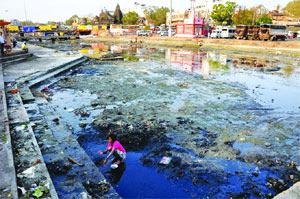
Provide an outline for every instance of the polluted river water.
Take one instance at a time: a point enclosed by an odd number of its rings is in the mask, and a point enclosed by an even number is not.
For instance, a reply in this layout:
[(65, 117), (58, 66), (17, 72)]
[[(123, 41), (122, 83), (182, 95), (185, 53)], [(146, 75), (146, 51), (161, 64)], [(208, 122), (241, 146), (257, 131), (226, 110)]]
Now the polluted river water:
[[(113, 185), (122, 198), (271, 198), (286, 189), (299, 180), (300, 160), (299, 148), (300, 122), (300, 62), (298, 58), (275, 56), (270, 58), (258, 55), (246, 55), (239, 53), (232, 53), (143, 47), (139, 46), (129, 46), (124, 45), (106, 45), (108, 49), (123, 56), (126, 61), (107, 62), (89, 61), (62, 74), (46, 93), (51, 97), (49, 103), (60, 116), (60, 120), (68, 125), (82, 147), (101, 171)], [(110, 132), (116, 133), (127, 152), (126, 162), (116, 170), (110, 170), (110, 162), (105, 166), (101, 165), (106, 155), (100, 156), (97, 152), (106, 148), (107, 144), (106, 135)], [(159, 164), (163, 157), (171, 158), (170, 164)]]

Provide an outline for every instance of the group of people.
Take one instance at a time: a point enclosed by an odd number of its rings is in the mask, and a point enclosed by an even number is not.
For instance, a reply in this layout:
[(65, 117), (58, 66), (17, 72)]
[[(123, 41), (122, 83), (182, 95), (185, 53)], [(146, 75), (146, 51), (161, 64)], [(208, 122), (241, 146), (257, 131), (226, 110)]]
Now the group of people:
[[(4, 56), (5, 54), (4, 50), (11, 51), (12, 48), (16, 48), (17, 44), (17, 41), (14, 35), (12, 35), (5, 30), (5, 27), (4, 29), (0, 29), (0, 50), (1, 56)], [(22, 46), (22, 50), (28, 52), (28, 50), (26, 42), (24, 42)]]

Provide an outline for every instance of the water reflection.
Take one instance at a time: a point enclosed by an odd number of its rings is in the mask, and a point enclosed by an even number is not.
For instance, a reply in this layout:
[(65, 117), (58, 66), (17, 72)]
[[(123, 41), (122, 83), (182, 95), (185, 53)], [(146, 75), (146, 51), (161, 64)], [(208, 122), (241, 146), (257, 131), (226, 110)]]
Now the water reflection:
[(228, 61), (228, 56), (224, 54), (220, 54), (208, 52), (196, 51), (174, 50), (168, 49), (166, 52), (166, 59), (171, 63), (180, 65), (182, 70), (184, 71), (200, 73), (203, 75), (209, 75), (216, 74), (220, 68), (224, 70), (228, 69), (227, 63)]
[(106, 173), (112, 184), (118, 184), (118, 183), (121, 179), (126, 169), (126, 163), (124, 162), (120, 164), (118, 168), (114, 169), (112, 169)]
[(222, 74), (228, 70), (240, 69), (247, 70), (255, 70), (259, 72), (276, 72), (275, 75), (285, 75), (286, 77), (290, 77), (297, 72), (296, 68), (299, 68), (300, 62), (294, 59), (291, 64), (284, 63), (282, 60), (273, 58), (268, 59), (257, 56), (248, 56), (241, 54), (228, 54), (206, 51), (195, 51), (179, 49), (167, 49), (147, 48), (139, 44), (116, 44), (94, 43), (90, 44), (86, 43), (76, 44), (79, 49), (79, 51), (82, 55), (95, 54), (104, 51), (108, 51), (112, 53), (119, 53), (127, 56), (130, 55), (132, 59), (127, 59), (130, 61), (137, 61), (142, 58), (143, 61), (145, 58), (156, 57), (157, 52), (164, 53), (166, 54), (161, 58), (165, 58), (169, 63), (179, 65), (182, 71), (193, 72), (207, 76), (211, 75)]
[(203, 75), (212, 75), (219, 74), (231, 69), (255, 70), (261, 72), (278, 72), (273, 74), (284, 75), (288, 77), (292, 76), (296, 71), (297, 66), (300, 65), (300, 63), (294, 62), (290, 65), (287, 65), (278, 59), (269, 59), (257, 57), (253, 57), (241, 55), (230, 55), (213, 52), (193, 51), (178, 49), (179, 50), (167, 49), (165, 56), (166, 60), (171, 64), (175, 64), (181, 66), (181, 70), (185, 71), (199, 73)]

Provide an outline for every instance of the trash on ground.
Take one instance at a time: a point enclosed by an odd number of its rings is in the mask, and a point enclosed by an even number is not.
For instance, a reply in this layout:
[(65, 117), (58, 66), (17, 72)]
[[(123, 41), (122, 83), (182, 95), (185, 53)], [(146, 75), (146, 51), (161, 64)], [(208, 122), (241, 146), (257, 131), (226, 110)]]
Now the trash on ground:
[(69, 156), (68, 155), (68, 160), (73, 163), (76, 164), (81, 167), (85, 165), (81, 163), (80, 163)]
[(33, 164), (33, 166), (41, 162), (40, 161), (38, 158)]
[(26, 194), (27, 191), (26, 191), (24, 187), (19, 187), (18, 185), (18, 189), (20, 189), (23, 195)]
[(170, 162), (172, 158), (170, 157), (163, 157), (159, 163), (162, 164), (168, 165)]
[(118, 165), (116, 164), (112, 164), (111, 167), (111, 169), (115, 169), (118, 168)]
[(39, 197), (43, 196), (43, 192), (39, 189), (37, 189), (32, 195), (38, 198), (41, 198)]
[(14, 90), (11, 90), (8, 92), (14, 94), (19, 92), (19, 90), (17, 89), (12, 89)]
[(15, 127), (15, 130), (18, 131), (24, 130), (26, 128), (22, 125), (20, 126)]
[(19, 174), (18, 175), (19, 178), (21, 176), (29, 178), (34, 178), (35, 174), (35, 169), (37, 168), (33, 167), (31, 167), (27, 169), (26, 170)]

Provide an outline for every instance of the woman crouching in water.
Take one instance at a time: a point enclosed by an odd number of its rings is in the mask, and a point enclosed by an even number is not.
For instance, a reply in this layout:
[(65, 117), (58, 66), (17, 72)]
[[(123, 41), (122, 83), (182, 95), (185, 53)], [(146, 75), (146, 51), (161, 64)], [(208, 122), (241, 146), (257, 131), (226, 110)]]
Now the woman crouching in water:
[(105, 151), (100, 150), (98, 153), (101, 155), (101, 154), (105, 154), (109, 151), (110, 151), (109, 155), (104, 159), (103, 165), (105, 165), (106, 164), (108, 159), (113, 155), (114, 155), (114, 159), (111, 160), (112, 164), (113, 163), (110, 167), (114, 169), (117, 168), (119, 164), (123, 162), (126, 157), (126, 152), (122, 145), (121, 145), (119, 141), (117, 141), (117, 136), (114, 134), (110, 133), (108, 136), (108, 140), (109, 142), (107, 147)]

